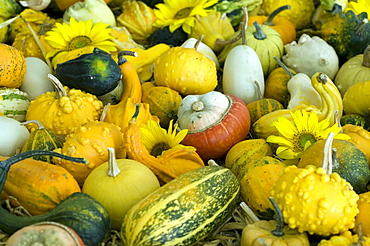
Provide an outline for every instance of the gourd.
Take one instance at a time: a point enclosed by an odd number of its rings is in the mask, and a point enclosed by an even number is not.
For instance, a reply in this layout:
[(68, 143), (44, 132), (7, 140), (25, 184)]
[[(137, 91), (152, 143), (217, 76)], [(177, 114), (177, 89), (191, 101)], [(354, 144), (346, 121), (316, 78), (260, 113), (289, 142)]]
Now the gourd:
[(334, 5), (337, 5), (341, 6), (342, 9), (346, 9), (348, 2), (348, 0), (320, 0), (320, 3), (325, 11), (332, 11), (334, 7)]
[(351, 137), (348, 141), (356, 145), (356, 147), (360, 149), (365, 155), (367, 159), (369, 165), (370, 167), (370, 132), (364, 129), (363, 127), (350, 124), (347, 124), (341, 127), (343, 132)]
[[(9, 199), (10, 203), (15, 207), (21, 205), (32, 215), (45, 214), (70, 195), (76, 192), (82, 192), (77, 182), (69, 172), (63, 168), (43, 161), (39, 161), (29, 158), (13, 164), (8, 172), (5, 184), (2, 190), (1, 197), (2, 201)], [(5, 160), (8, 158), (0, 157), (0, 162)]]
[(97, 96), (103, 95), (111, 91), (116, 88), (122, 75), (119, 67), (115, 60), (110, 56), (112, 55), (98, 48), (94, 48), (93, 52), (91, 53), (84, 54), (74, 59), (58, 64), (55, 70), (55, 74), (62, 84), (70, 88), (78, 89)]
[(24, 92), (16, 88), (0, 87), (0, 116), (7, 116), (7, 117), (15, 119), (21, 122), (25, 120), (26, 114), (27, 111), (30, 104), (30, 100), (27, 93)]
[(356, 234), (355, 232), (353, 235), (351, 231), (347, 231), (342, 233), (341, 234), (332, 236), (328, 239), (323, 239), (316, 245), (321, 246), (326, 246), (345, 245), (354, 245), (358, 244), (363, 245), (369, 245), (370, 241), (369, 237), (365, 237), (360, 233)]
[(278, 16), (279, 13), (285, 10), (291, 10), (291, 6), (288, 4), (289, 5), (284, 5), (277, 8), (267, 16), (263, 15), (256, 15), (250, 16), (248, 22), (248, 26), (251, 26), (257, 20), (258, 24), (262, 24), (267, 25), (277, 31), (280, 35), (282, 39), (284, 45), (290, 43), (296, 39), (296, 30), (293, 23), (291, 21), (284, 17)]
[[(274, 99), (278, 101), (286, 108), (290, 99), (290, 94), (287, 88), (287, 84), (291, 77), (290, 76), (282, 67), (278, 67), (273, 70), (269, 75), (266, 80), (265, 85), (265, 90), (264, 97)], [(289, 71), (294, 72), (294, 71), (288, 67)]]
[(285, 54), (282, 58), (283, 62), (289, 67), (295, 71), (299, 73), (304, 73), (311, 77), (317, 72), (321, 72), (327, 74), (333, 80), (339, 68), (339, 59), (334, 48), (324, 40), (317, 36), (310, 37), (310, 36), (306, 34), (302, 34), (299, 39), (298, 42), (294, 41), (284, 46), (285, 50)]
[[(354, 227), (355, 216), (359, 213), (357, 204), (358, 196), (350, 184), (337, 173), (330, 171), (332, 164), (331, 154), (329, 150), (322, 163), (323, 167), (316, 167), (310, 164), (304, 168), (299, 168), (294, 165), (289, 166), (285, 168), (282, 175), (276, 182), (271, 191), (271, 195), (275, 200), (282, 211), (284, 216), (284, 222), (288, 224), (291, 229), (297, 228), (299, 232), (306, 232), (310, 234), (314, 234), (326, 236), (343, 232)], [(330, 143), (335, 135), (330, 132), (327, 141), (327, 148), (331, 149)]]
[(107, 209), (112, 221), (112, 229), (119, 231), (121, 228), (123, 219), (129, 209), (142, 199), (152, 192), (158, 189), (160, 185), (158, 180), (151, 170), (141, 163), (128, 159), (116, 159), (114, 152), (114, 149), (109, 147), (108, 150), (108, 161), (95, 168), (88, 176), (82, 188), (83, 192), (92, 196), (98, 201)]
[(16, 15), (20, 12), (21, 12), (22, 8), (16, 1), (12, 0), (5, 0), (0, 2), (0, 17), (5, 19), (6, 20)]
[(358, 205), (359, 212), (356, 217), (355, 220), (355, 224), (354, 231), (358, 233), (358, 227), (361, 223), (362, 225), (362, 229), (361, 231), (364, 236), (369, 237), (370, 237), (370, 224), (368, 219), (370, 214), (369, 206), (370, 204), (370, 191), (367, 191), (367, 192), (359, 194), (359, 199), (357, 203)]
[[(31, 132), (29, 137), (26, 141), (22, 147), (21, 152), (25, 152), (31, 150), (47, 150), (52, 151), (63, 146), (63, 142), (64, 142), (59, 136), (59, 138), (51, 131), (45, 128), (41, 123), (41, 122), (34, 120), (23, 122), (22, 125), (26, 125), (30, 123), (34, 123), (38, 126), (35, 130)], [(36, 157), (32, 157), (32, 159), (43, 161), (50, 163), (53, 163), (52, 158), (51, 156), (34, 156)]]
[(100, 121), (93, 121), (74, 128), (70, 131), (72, 132), (66, 136), (62, 147), (54, 150), (55, 152), (74, 157), (83, 157), (90, 162), (88, 164), (78, 163), (58, 158), (53, 158), (53, 162), (69, 171), (81, 186), (82, 186), (88, 176), (95, 168), (108, 160), (108, 152), (107, 147), (111, 147), (116, 149), (117, 157), (120, 158), (125, 158), (123, 133), (119, 127), (111, 123)]
[(142, 135), (136, 117), (138, 116), (140, 108), (139, 104), (137, 104), (135, 113), (129, 124), (124, 131), (124, 146), (128, 157), (144, 164), (154, 173), (162, 184), (167, 183), (176, 178), (181, 174), (198, 168), (204, 166), (204, 162), (200, 157), (195, 150), (182, 148), (174, 149), (170, 149), (166, 151), (161, 155), (157, 157), (151, 155), (145, 147), (141, 139)]
[(162, 86), (156, 86), (151, 82), (147, 82), (142, 84), (142, 103), (146, 103), (149, 105), (150, 113), (158, 117), (160, 121), (159, 122), (162, 128), (167, 129), (169, 125), (171, 120), (176, 121), (177, 119), (177, 114), (178, 108), (182, 100), (181, 95), (176, 91), (168, 87)]
[(16, 48), (12, 46), (8, 45), (4, 43), (0, 43), (0, 53), (1, 51), (0, 64), (1, 68), (0, 75), (0, 86), (4, 87), (15, 88), (19, 88), (23, 81), (26, 71), (26, 62), (25, 58), (21, 52)]
[(334, 81), (336, 85), (342, 96), (344, 96), (345, 92), (354, 84), (358, 82), (367, 81), (370, 79), (370, 45), (365, 50), (363, 54), (359, 54), (351, 58), (344, 63), (340, 68)]
[(269, 197), (269, 202), (273, 203), (274, 212), (276, 216), (276, 220), (262, 220), (256, 221), (252, 224), (248, 224), (244, 227), (242, 231), (241, 242), (241, 246), (245, 246), (270, 245), (296, 245), (309, 246), (310, 244), (308, 237), (306, 232), (300, 232), (296, 229), (292, 229), (287, 225), (284, 224), (284, 217), (282, 211), (276, 203), (273, 198)]
[(198, 51), (205, 55), (210, 59), (215, 62), (216, 67), (217, 71), (220, 67), (220, 64), (216, 55), (214, 51), (206, 44), (201, 41), (202, 40), (204, 39), (204, 35), (199, 37), (200, 41), (194, 38), (189, 38), (180, 46), (186, 48), (191, 48), (195, 47), (196, 44), (197, 46), (197, 51)]
[(154, 63), (153, 70), (154, 79), (157, 85), (170, 87), (178, 92), (182, 95), (203, 94), (214, 90), (218, 84), (217, 77), (217, 71), (215, 63), (201, 52), (197, 51), (196, 47), (192, 48), (186, 48), (179, 46), (169, 49), (160, 55)]
[[(75, 192), (63, 200), (51, 210), (45, 214), (28, 217), (19, 216), (12, 214), (3, 208), (0, 208), (0, 230), (5, 232), (11, 234), (20, 229), (38, 222), (51, 221), (61, 223), (68, 227), (72, 228), (81, 238), (86, 246), (98, 246), (110, 232), (111, 226), (110, 218), (106, 209), (99, 203), (89, 195), (79, 192)], [(65, 158), (77, 162), (84, 162), (83, 158), (73, 158), (49, 151), (38, 151), (30, 151), (15, 155), (5, 160), (0, 162), (0, 191), (2, 191), (5, 183), (8, 171), (13, 164), (36, 155), (45, 155), (47, 154), (61, 158)]]
[(0, 129), (7, 129), (0, 131), (0, 156), (9, 156), (7, 157), (13, 156), (16, 152), (20, 150), (30, 136), (30, 133), (25, 126), (21, 125), (19, 121), (5, 116), (0, 116)]
[[(258, 96), (257, 89), (255, 85), (255, 81), (259, 84), (259, 88), (262, 94), (264, 94), (265, 87), (264, 78), (264, 74), (262, 65), (259, 57), (254, 49), (248, 46), (245, 38), (243, 38), (241, 45), (237, 45), (230, 50), (225, 59), (222, 80), (222, 87), (224, 93), (233, 95), (243, 100), (247, 104), (254, 101), (258, 100)], [(241, 30), (242, 34), (242, 37), (245, 37), (245, 28), (243, 26)]]
[(155, 191), (132, 207), (125, 216), (121, 230), (121, 234), (124, 245), (128, 246), (155, 245), (194, 245), (199, 241), (205, 238), (221, 226), (236, 207), (239, 198), (240, 186), (238, 181), (235, 176), (229, 169), (219, 166), (209, 165), (185, 173)]
[(349, 88), (346, 92), (343, 97), (343, 109), (345, 114), (358, 114), (367, 118), (368, 117), (370, 116), (370, 109), (369, 102), (370, 102), (368, 98), (370, 96), (368, 93), (370, 86), (370, 79), (369, 81), (365, 81), (356, 83)]
[[(69, 7), (76, 3), (77, 2), (79, 1), (77, 0), (55, 0), (55, 2), (58, 8), (63, 12)], [(109, 2), (110, 4), (111, 0), (104, 0), (104, 2), (108, 4)]]
[[(48, 77), (55, 87), (57, 91), (47, 92), (39, 96), (31, 102), (26, 115), (26, 121), (33, 120), (37, 120), (43, 124), (45, 128), (51, 130), (54, 134), (66, 136), (70, 131), (71, 128), (96, 120), (100, 117), (103, 107), (103, 103), (96, 98), (96, 96), (73, 88), (63, 87), (56, 77), (50, 74), (49, 73)], [(33, 124), (29, 124), (27, 127), (32, 130)]]
[(5, 246), (18, 245), (29, 245), (37, 243), (40, 243), (44, 245), (57, 245), (62, 242), (66, 245), (71, 246), (83, 246), (84, 244), (82, 240), (78, 234), (72, 229), (60, 223), (52, 222), (43, 222), (37, 223), (24, 227), (20, 229), (10, 236), (6, 242)]
[(189, 95), (183, 98), (178, 109), (178, 123), (179, 129), (188, 129), (188, 133), (182, 141), (182, 144), (195, 147), (203, 160), (216, 159), (224, 156), (233, 145), (245, 139), (249, 133), (250, 125), (250, 114), (244, 102), (238, 97), (231, 95), (227, 95), (217, 91), (213, 91), (202, 95)]
[(340, 119), (340, 125), (343, 126), (347, 125), (348, 124), (359, 126), (363, 127), (365, 130), (369, 130), (369, 125), (366, 118), (360, 115), (356, 114), (344, 114), (346, 115), (342, 115), (342, 116)]

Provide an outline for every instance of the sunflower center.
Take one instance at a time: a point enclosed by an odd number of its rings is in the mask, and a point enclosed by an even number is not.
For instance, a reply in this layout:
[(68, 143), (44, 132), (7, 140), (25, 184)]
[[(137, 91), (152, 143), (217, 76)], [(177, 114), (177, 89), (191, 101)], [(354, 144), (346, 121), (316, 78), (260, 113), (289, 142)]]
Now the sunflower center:
[(169, 150), (171, 147), (167, 144), (169, 143), (163, 142), (159, 142), (155, 144), (151, 150), (150, 155), (151, 153), (151, 155), (156, 157), (161, 155), (163, 151)]
[(187, 7), (185, 8), (184, 8), (177, 12), (174, 17), (176, 19), (182, 19), (186, 17), (188, 17), (191, 12), (193, 8), (194, 7)]
[(67, 50), (70, 51), (76, 49), (82, 48), (91, 45), (93, 43), (91, 39), (87, 36), (76, 36), (70, 41), (67, 47)]
[(307, 133), (309, 134), (302, 134), (299, 138), (299, 144), (301, 149), (304, 150), (305, 147), (307, 142), (310, 142), (312, 144), (317, 141), (315, 137), (311, 134)]

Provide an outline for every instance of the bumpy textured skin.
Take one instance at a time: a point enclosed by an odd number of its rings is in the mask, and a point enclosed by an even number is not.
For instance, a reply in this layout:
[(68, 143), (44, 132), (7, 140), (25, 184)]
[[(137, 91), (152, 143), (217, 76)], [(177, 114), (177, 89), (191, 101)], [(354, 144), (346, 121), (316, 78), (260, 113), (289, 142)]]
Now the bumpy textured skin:
[(295, 166), (289, 166), (285, 168), (282, 175), (277, 181), (271, 191), (271, 195), (275, 200), (283, 213), (284, 221), (292, 228), (297, 228), (299, 232), (307, 231), (310, 234), (314, 234), (326, 236), (343, 232), (354, 227), (355, 217), (359, 213), (357, 202), (359, 197), (353, 190), (350, 184), (336, 173), (332, 173), (330, 176), (326, 174), (326, 170), (320, 167), (318, 168), (310, 165), (305, 168), (298, 168)]

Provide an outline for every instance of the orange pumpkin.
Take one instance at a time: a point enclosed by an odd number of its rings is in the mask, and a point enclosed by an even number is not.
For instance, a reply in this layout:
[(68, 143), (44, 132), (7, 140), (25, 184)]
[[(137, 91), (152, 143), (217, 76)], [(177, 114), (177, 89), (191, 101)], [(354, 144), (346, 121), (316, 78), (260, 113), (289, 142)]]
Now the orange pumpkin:
[(0, 42), (0, 54), (1, 52), (0, 61), (0, 86), (14, 88), (20, 87), (23, 82), (25, 76), (26, 70), (26, 61), (24, 56), (19, 50), (12, 46)]

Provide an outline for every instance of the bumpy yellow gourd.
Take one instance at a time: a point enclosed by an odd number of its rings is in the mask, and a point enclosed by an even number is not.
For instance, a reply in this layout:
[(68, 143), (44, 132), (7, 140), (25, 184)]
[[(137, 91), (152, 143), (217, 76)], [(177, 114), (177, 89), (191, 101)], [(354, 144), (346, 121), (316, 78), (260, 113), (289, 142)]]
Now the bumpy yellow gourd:
[(298, 168), (295, 166), (289, 166), (285, 168), (282, 175), (276, 182), (270, 193), (283, 212), (284, 220), (291, 228), (296, 228), (301, 232), (305, 231), (310, 234), (314, 234), (327, 236), (340, 233), (354, 227), (355, 217), (359, 211), (357, 204), (359, 197), (353, 190), (351, 185), (345, 180), (340, 177), (337, 173), (327, 174), (325, 169), (321, 167), (317, 168), (311, 165), (304, 168)]

